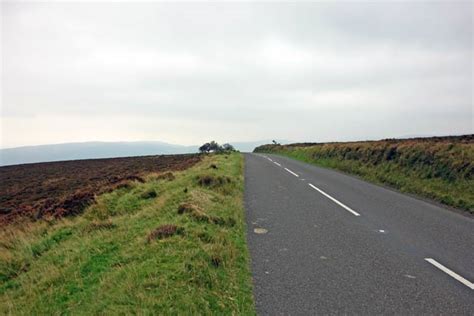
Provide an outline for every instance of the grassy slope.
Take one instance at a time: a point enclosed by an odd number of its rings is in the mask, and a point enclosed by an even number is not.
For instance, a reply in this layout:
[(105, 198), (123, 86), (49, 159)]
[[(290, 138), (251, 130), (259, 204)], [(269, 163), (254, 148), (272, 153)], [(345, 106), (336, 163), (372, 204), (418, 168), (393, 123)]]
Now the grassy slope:
[[(99, 197), (97, 204), (89, 208), (82, 216), (50, 222), (39, 222), (6, 228), (0, 235), (0, 314), (10, 313), (19, 314), (67, 314), (128, 313), (153, 314), (163, 312), (175, 314), (254, 314), (248, 251), (246, 245), (243, 206), (243, 160), (240, 154), (209, 156), (191, 169), (175, 174), (176, 178), (171, 181), (151, 175), (145, 184), (134, 183), (132, 187), (120, 189)], [(163, 224), (174, 224), (183, 229), (181, 233), (170, 237), (148, 242), (147, 237), (154, 229)], [(229, 177), (231, 182), (218, 183), (214, 186), (200, 186), (196, 177), (204, 174), (213, 177)], [(183, 201), (199, 210), (199, 217), (189, 213), (178, 214), (177, 209)], [(144, 198), (151, 191), (158, 193), (156, 198)], [(210, 164), (216, 164), (218, 169), (209, 168)]]
[(465, 143), (445, 141), (414, 141), (389, 141), (321, 144), (280, 146), (267, 145), (257, 148), (256, 152), (275, 153), (324, 167), (331, 168), (357, 175), (364, 179), (377, 183), (391, 186), (403, 192), (412, 193), (438, 201), (447, 205), (462, 209), (474, 215), (474, 143)]

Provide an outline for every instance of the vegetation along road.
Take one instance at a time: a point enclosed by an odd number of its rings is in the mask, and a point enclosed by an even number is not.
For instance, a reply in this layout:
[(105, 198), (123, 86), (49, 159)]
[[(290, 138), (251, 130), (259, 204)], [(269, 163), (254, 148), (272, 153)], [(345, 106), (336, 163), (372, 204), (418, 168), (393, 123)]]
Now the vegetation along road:
[[(42, 210), (40, 219), (31, 218), (26, 206), (24, 212), (15, 213), (2, 223), (0, 234), (0, 314), (27, 315), (65, 315), (166, 314), (180, 315), (193, 314), (253, 314), (254, 310), (248, 254), (246, 245), (243, 200), (243, 156), (236, 153), (195, 156), (164, 156), (98, 160), (5, 167), (0, 169), (7, 179), (13, 171), (12, 178), (28, 177), (31, 170), (48, 170), (47, 179), (51, 185), (58, 182), (68, 187), (80, 187), (82, 193), (101, 188), (91, 201), (86, 201), (74, 190), (57, 190), (51, 207), (45, 208), (41, 202), (44, 192), (29, 190), (36, 194), (26, 199), (22, 193), (30, 187), (29, 181), (17, 181), (15, 190), (5, 189), (9, 198), (1, 201), (6, 212), (13, 205), (32, 205)], [(78, 175), (74, 177), (81, 185), (66, 179), (72, 166)], [(71, 204), (77, 208), (75, 212), (65, 211)], [(83, 210), (78, 207), (86, 202), (92, 203)]]
[(246, 154), (245, 183), (245, 203), (247, 211), (248, 238), (254, 281), (254, 290), (257, 313), (265, 315), (296, 314), (326, 314), (330, 313), (367, 314), (394, 313), (399, 314), (470, 314), (474, 309), (474, 250), (474, 220), (468, 214), (462, 215), (437, 205), (334, 171), (273, 154)]
[[(393, 155), (394, 144), (377, 143), (373, 151), (372, 144), (344, 145), (289, 146), (271, 145), (262, 146), (259, 153), (241, 154), (227, 150), (197, 155), (158, 156), (61, 162), (1, 167), (2, 184), (0, 188), (0, 314), (208, 314), (269, 315), (292, 314), (471, 314), (474, 309), (474, 221), (471, 210), (474, 199), (468, 185), (472, 183), (471, 142), (470, 138), (458, 144), (418, 145), (434, 148), (443, 163), (420, 167), (420, 163), (431, 157), (415, 160), (405, 158), (422, 151), (412, 149), (413, 142), (398, 146)], [(348, 170), (363, 170), (367, 180), (372, 180), (368, 164), (377, 162), (378, 179), (393, 180), (392, 174), (397, 171), (396, 182), (416, 193), (424, 187), (425, 197), (436, 196), (448, 206), (419, 199), (340, 172), (293, 159), (323, 157), (328, 164), (335, 159)], [(445, 177), (429, 187), (429, 178)], [(457, 213), (447, 208), (460, 205)], [(338, 159), (340, 151), (350, 158)], [(453, 156), (461, 158), (450, 164)], [(409, 172), (413, 164), (417, 173)]]

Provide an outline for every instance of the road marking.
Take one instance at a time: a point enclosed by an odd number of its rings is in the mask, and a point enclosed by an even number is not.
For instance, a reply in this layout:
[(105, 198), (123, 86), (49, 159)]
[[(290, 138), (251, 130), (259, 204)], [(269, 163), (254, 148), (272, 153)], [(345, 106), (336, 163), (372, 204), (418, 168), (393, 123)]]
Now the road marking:
[(274, 161), (270, 158), (266, 158), (270, 161), (272, 162)]
[(309, 186), (311, 186), (311, 187), (331, 200), (356, 216), (360, 216), (361, 215), (350, 208), (334, 198), (328, 194), (318, 188), (310, 183), (309, 182)]
[(446, 273), (452, 277), (465, 285), (471, 289), (473, 289), (474, 291), (474, 284), (469, 281), (446, 267), (439, 263), (435, 260), (431, 258), (425, 258), (426, 262), (427, 261), (439, 269)]
[(274, 161), (274, 165), (275, 163), (276, 165), (281, 167), (281, 164), (277, 163), (279, 162)]
[(297, 177), (298, 177), (300, 176), (287, 168), (284, 168), (286, 171)]

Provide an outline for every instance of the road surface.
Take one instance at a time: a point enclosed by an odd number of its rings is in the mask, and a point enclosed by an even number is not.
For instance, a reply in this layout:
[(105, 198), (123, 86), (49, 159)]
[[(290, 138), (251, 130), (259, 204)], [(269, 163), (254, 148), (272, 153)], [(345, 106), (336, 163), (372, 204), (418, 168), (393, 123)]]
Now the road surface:
[(474, 220), (441, 207), (358, 179), (338, 172), (310, 165), (281, 156), (262, 154), (245, 154), (245, 204), (247, 213), (248, 239), (251, 257), (257, 314), (264, 315), (352, 314), (425, 314), (474, 315), (474, 224)]

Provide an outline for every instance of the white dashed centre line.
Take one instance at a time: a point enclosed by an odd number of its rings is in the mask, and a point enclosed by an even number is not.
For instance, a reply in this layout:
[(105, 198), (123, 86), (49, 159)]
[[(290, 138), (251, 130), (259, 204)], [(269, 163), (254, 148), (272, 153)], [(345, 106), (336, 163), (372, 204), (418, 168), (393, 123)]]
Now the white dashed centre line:
[(287, 168), (284, 168), (286, 171), (297, 177), (298, 177), (300, 176)]
[(274, 165), (275, 163), (276, 165), (281, 167), (281, 164), (277, 163), (279, 162), (274, 161)]
[(471, 289), (474, 290), (474, 284), (446, 267), (439, 263), (435, 260), (431, 258), (425, 258), (425, 260), (452, 277), (465, 285)]
[(310, 183), (308, 185), (319, 192), (320, 193), (328, 198), (345, 209), (351, 213), (356, 216), (360, 216), (360, 214), (356, 212), (336, 199), (331, 196), (318, 188)]

